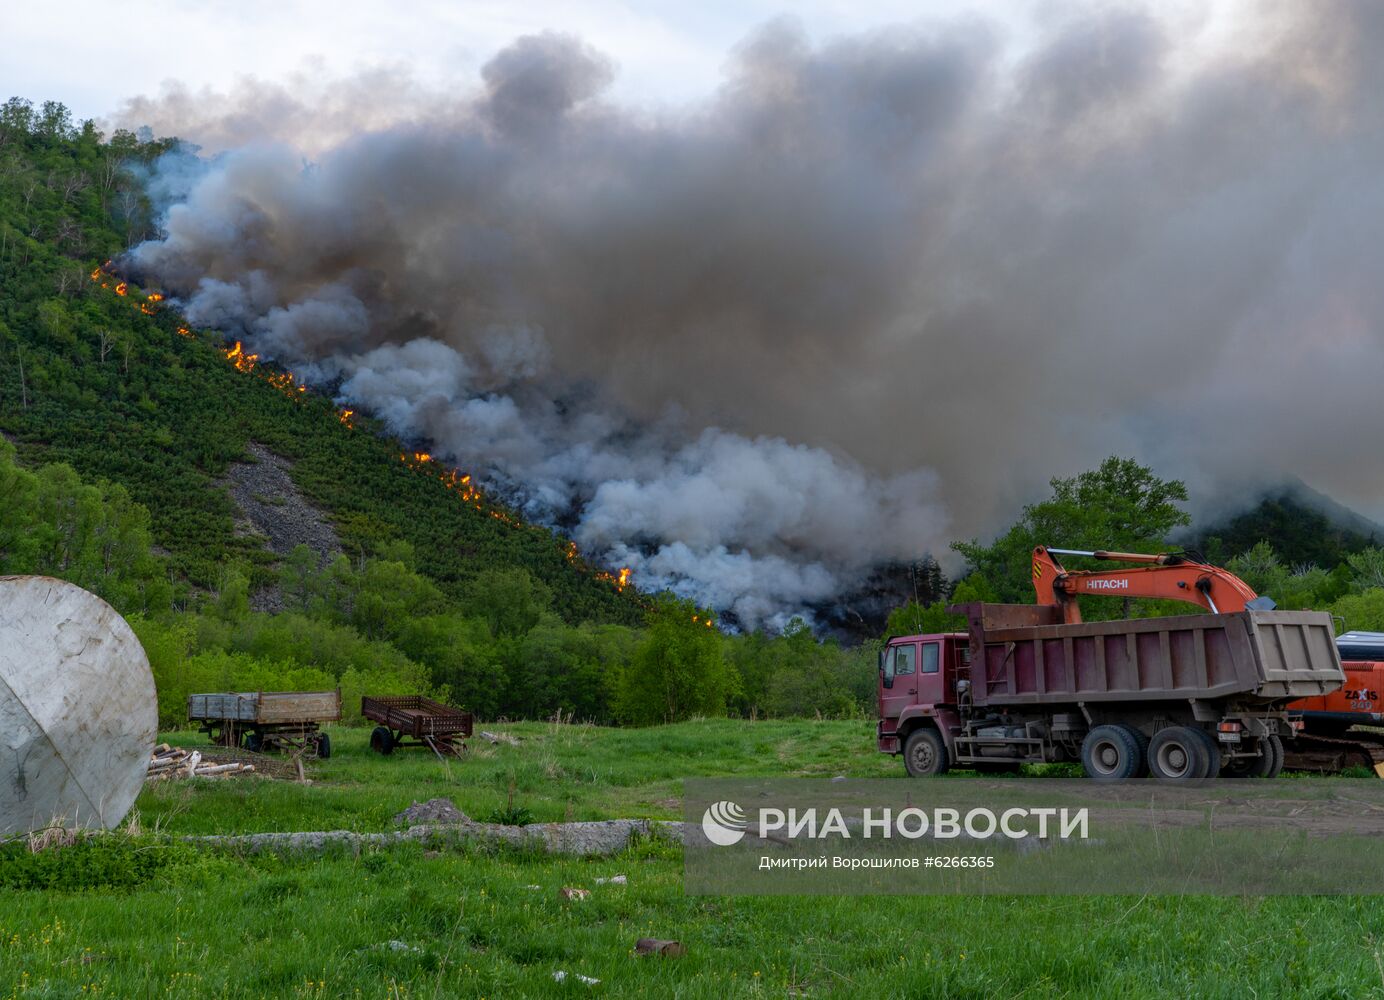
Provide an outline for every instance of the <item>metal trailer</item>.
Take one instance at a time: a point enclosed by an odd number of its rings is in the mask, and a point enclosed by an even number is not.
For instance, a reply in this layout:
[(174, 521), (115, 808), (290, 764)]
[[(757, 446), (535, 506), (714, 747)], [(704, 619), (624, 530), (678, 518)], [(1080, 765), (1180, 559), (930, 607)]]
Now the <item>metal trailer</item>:
[(440, 757), (447, 755), (458, 756), (465, 748), (464, 740), (472, 735), (474, 719), (472, 714), (418, 695), (362, 697), (361, 715), (380, 724), (371, 733), (370, 748), (386, 756), (399, 746), (427, 746)]
[(904, 754), (910, 774), (940, 773), (952, 765), (1006, 771), (1027, 763), (1080, 760), (1092, 778), (1115, 781), (1148, 771), (1165, 780), (1192, 780), (1217, 774), (1255, 776), (1276, 774), (1283, 764), (1283, 740), (1294, 732), (1288, 702), (1340, 688), (1344, 677), (1329, 614), (1314, 612), (1258, 611), (1066, 624), (1055, 607), (974, 603), (949, 609), (968, 616), (969, 633), (892, 638), (881, 655), (879, 748), (884, 752)]
[(329, 758), (331, 751), (330, 737), (319, 729), (322, 723), (339, 721), (341, 717), (340, 688), (330, 691), (298, 692), (258, 692), (193, 694), (188, 696), (188, 719), (200, 723), (200, 728), (217, 744), (259, 752), (286, 750), (311, 753), (321, 759)]

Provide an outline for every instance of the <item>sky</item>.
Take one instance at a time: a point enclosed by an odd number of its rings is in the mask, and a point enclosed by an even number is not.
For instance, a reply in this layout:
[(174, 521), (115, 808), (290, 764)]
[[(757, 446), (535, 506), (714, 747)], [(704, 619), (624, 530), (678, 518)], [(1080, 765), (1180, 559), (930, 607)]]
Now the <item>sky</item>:
[[(180, 2), (138, 0), (118, 5), (81, 0), (65, 4), (59, 17), (49, 3), (20, 0), (6, 14), (4, 55), (0, 57), (0, 86), (35, 101), (54, 99), (65, 102), (78, 118), (106, 118), (131, 96), (156, 96), (169, 81), (224, 92), (245, 76), (272, 81), (319, 67), (329, 76), (378, 67), (407, 67), (418, 81), (431, 86), (474, 81), (481, 64), (519, 35), (548, 29), (576, 34), (616, 61), (617, 77), (611, 96), (624, 101), (660, 105), (689, 102), (715, 88), (728, 54), (753, 28), (779, 17), (792, 16), (813, 36), (827, 37), (883, 25), (964, 14), (976, 5), (965, 0), (877, 0), (868, 6), (836, 0), (791, 4), (761, 0), (621, 3), (616, 0), (531, 0), (522, 4), (489, 0), (409, 0), (399, 4), (370, 0), (212, 0)], [(1011, 4), (1006, 19), (1020, 28), (1029, 20), (1028, 4)], [(985, 5), (990, 17), (1005, 5)]]

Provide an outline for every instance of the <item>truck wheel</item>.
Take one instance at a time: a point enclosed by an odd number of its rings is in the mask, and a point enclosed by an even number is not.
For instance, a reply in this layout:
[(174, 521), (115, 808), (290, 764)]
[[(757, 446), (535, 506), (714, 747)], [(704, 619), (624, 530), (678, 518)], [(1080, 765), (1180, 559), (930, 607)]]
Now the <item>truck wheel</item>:
[(1206, 778), (1219, 778), (1222, 766), (1222, 759), (1217, 740), (1209, 733), (1203, 729), (1192, 727), (1188, 727), (1200, 737), (1207, 750), (1208, 758), (1208, 764)]
[(1225, 778), (1257, 778), (1276, 777), (1282, 768), (1283, 758), (1283, 747), (1278, 735), (1271, 735), (1260, 740), (1260, 755), (1252, 758), (1237, 758), (1226, 761), (1222, 767), (1221, 776)]
[(1264, 754), (1265, 759), (1271, 757), (1272, 761), (1266, 767), (1262, 776), (1268, 778), (1277, 778), (1283, 770), (1284, 762), (1284, 748), (1281, 738), (1276, 734), (1271, 734), (1265, 739)]
[(1126, 727), (1132, 732), (1139, 744), (1139, 767), (1136, 773), (1135, 777), (1148, 777), (1148, 753), (1150, 738), (1140, 730), (1132, 726)]
[(1093, 780), (1099, 782), (1113, 782), (1127, 780), (1137, 776), (1142, 766), (1142, 756), (1140, 743), (1135, 732), (1126, 726), (1106, 724), (1095, 727), (1087, 735), (1082, 745), (1081, 758), (1086, 774)]
[(1188, 783), (1203, 780), (1210, 771), (1211, 761), (1203, 735), (1200, 730), (1182, 726), (1172, 726), (1160, 730), (1151, 738), (1149, 752), (1149, 768), (1151, 776), (1160, 781), (1171, 783)]
[(948, 754), (940, 733), (928, 726), (915, 731), (907, 737), (904, 749), (904, 760), (907, 773), (914, 777), (924, 777), (937, 776), (945, 773), (949, 766)]
[(395, 747), (391, 731), (387, 727), (377, 726), (372, 732), (370, 738), (370, 745), (371, 749), (383, 755), (389, 755)]

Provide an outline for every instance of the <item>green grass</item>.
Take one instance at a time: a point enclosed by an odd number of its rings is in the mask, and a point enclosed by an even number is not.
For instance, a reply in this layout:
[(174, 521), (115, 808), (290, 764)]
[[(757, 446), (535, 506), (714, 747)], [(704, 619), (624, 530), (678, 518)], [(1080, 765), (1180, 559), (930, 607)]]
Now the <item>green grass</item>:
[[(580, 860), (476, 849), (428, 851), (417, 845), (308, 858), (249, 857), (163, 845), (147, 834), (68, 849), (70, 861), (44, 875), (91, 888), (0, 889), (0, 997), (437, 997), (644, 996), (715, 997), (1271, 996), (1354, 997), (1384, 994), (1384, 908), (1373, 898), (1067, 897), (903, 898), (685, 897), (678, 849), (649, 843), (612, 858)], [(645, 730), (618, 730), (534, 724), (503, 727), (524, 738), (520, 746), (477, 747), (469, 759), (443, 766), (425, 750), (400, 751), (386, 759), (368, 753), (365, 730), (334, 730), (334, 758), (311, 768), (312, 785), (259, 779), (151, 785), (138, 802), (142, 827), (182, 833), (343, 828), (382, 831), (408, 802), (444, 794), (473, 817), (507, 805), (526, 808), (538, 819), (676, 815), (681, 776), (697, 775), (896, 776), (899, 762), (873, 753), (869, 722), (706, 722)], [(635, 959), (631, 947), (641, 935), (680, 939), (689, 951), (680, 959)], [(558, 969), (601, 979), (599, 987), (551, 980)], [(565, 884), (593, 890), (585, 903), (558, 899)], [(627, 874), (627, 886), (595, 885), (596, 877)], [(32, 864), (10, 854), (0, 864)]]
[[(392, 817), (413, 801), (446, 796), (471, 817), (481, 819), (512, 804), (528, 809), (535, 822), (621, 818), (681, 818), (681, 780), (687, 776), (751, 775), (893, 777), (903, 772), (899, 761), (874, 751), (872, 722), (781, 721), (750, 723), (728, 720), (709, 720), (647, 729), (624, 729), (537, 723), (486, 726), (487, 730), (515, 734), (522, 742), (516, 747), (473, 739), (464, 758), (442, 762), (427, 748), (401, 748), (386, 758), (368, 750), (369, 728), (330, 728), (333, 758), (309, 765), (311, 784), (243, 779), (215, 782), (166, 782), (147, 786), (137, 803), (143, 826), (188, 834), (343, 829), (366, 832), (393, 829)], [(165, 735), (169, 742), (192, 747), (206, 744), (205, 736), (190, 732)]]

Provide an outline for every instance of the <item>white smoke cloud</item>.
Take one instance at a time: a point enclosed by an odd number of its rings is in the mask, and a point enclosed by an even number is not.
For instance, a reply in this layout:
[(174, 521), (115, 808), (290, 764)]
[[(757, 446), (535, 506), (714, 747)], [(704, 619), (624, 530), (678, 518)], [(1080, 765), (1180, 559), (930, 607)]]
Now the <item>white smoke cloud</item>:
[[(1210, 494), (1297, 474), (1343, 499), (1379, 511), (1384, 464), (1370, 459), (1384, 404), (1372, 377), (1384, 360), (1384, 256), (1376, 248), (1384, 153), (1384, 7), (1364, 0), (1331, 0), (1323, 7), (1259, 5), (1233, 53), (1207, 44), (1208, 22), (1160, 20), (1158, 7), (1070, 7), (1020, 54), (982, 20), (882, 31), (812, 45), (787, 22), (766, 26), (732, 54), (723, 87), (698, 108), (663, 114), (606, 102), (611, 63), (575, 38), (549, 34), (521, 39), (490, 61), (474, 91), (432, 101), (402, 81), (352, 113), (379, 116), (326, 140), (314, 132), (311, 165), (291, 142), (246, 143), (207, 161), (171, 163), (165, 236), (133, 251), (131, 265), (181, 298), (191, 319), (246, 336), (257, 350), (342, 383), (342, 394), (515, 494), (531, 515), (565, 523), (592, 553), (756, 623), (826, 603), (879, 563), (944, 552), (950, 536), (989, 532), (1055, 475), (1070, 475), (1112, 453), (1132, 454)], [(217, 109), (191, 99), (144, 107), (204, 135), (292, 135), (311, 107), (262, 86)]]

